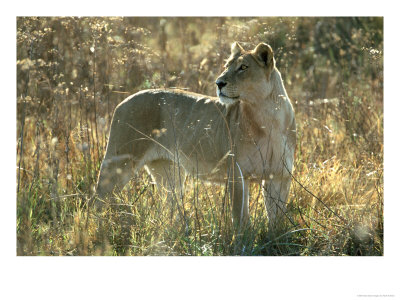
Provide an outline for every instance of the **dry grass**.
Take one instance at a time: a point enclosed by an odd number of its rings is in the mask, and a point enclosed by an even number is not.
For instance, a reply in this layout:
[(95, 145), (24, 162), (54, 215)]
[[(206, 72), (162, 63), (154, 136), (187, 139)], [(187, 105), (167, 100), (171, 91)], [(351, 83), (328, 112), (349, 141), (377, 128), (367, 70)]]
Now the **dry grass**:
[[(375, 18), (78, 18), (17, 18), (17, 255), (383, 255), (383, 18)], [(156, 191), (145, 173), (138, 174), (124, 190), (116, 195), (116, 203), (100, 214), (82, 204), (92, 191), (105, 149), (110, 120), (114, 107), (128, 95), (145, 88), (176, 86), (211, 95), (215, 94), (214, 82), (234, 40), (239, 40), (248, 50), (260, 41), (268, 42), (274, 48), (277, 61), (296, 111), (298, 142), (293, 184), (291, 189), (288, 218), (277, 235), (269, 234), (259, 186), (252, 186), (250, 204), (252, 226), (241, 235), (235, 234), (230, 221), (230, 206), (224, 187), (206, 185), (193, 178), (188, 181), (185, 195), (177, 194), (171, 204), (164, 194)]]

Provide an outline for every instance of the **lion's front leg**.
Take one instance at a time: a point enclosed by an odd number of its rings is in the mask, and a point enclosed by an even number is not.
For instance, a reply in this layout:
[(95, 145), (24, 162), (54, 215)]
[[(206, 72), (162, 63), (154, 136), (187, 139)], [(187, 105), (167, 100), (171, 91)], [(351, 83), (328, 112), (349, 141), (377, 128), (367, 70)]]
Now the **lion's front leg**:
[(232, 201), (232, 217), (234, 225), (237, 226), (237, 225), (242, 226), (246, 224), (249, 218), (249, 185), (247, 181), (238, 180), (233, 182), (230, 182), (229, 186), (229, 190)]
[(286, 215), (286, 206), (290, 188), (291, 182), (291, 177), (287, 176), (283, 177), (275, 177), (275, 178), (271, 175), (272, 178), (268, 181), (263, 181), (263, 192), (264, 200), (268, 216), (269, 222), (269, 228), (273, 229), (283, 220)]
[(146, 170), (151, 176), (153, 180), (157, 184), (158, 192), (161, 193), (166, 193), (167, 199), (170, 206), (170, 211), (171, 219), (172, 221), (177, 205), (179, 209), (179, 203), (178, 199), (184, 198), (185, 190), (186, 172), (184, 168), (176, 163), (175, 162), (163, 159), (159, 159), (146, 163)]
[(232, 217), (234, 225), (237, 226), (239, 225), (241, 227), (246, 224), (249, 218), (249, 182), (243, 178), (243, 175), (239, 165), (236, 163), (234, 171), (231, 175), (229, 179), (228, 186), (230, 196), (232, 203)]

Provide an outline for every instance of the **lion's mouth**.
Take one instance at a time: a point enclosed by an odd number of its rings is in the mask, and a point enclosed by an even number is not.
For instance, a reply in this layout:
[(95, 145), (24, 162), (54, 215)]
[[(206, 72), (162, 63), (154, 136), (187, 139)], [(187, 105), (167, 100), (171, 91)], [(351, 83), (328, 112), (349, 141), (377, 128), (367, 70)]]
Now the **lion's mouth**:
[(233, 96), (235, 97), (229, 96), (227, 95), (222, 92), (223, 91), (218, 90), (217, 92), (217, 96), (221, 99), (221, 98), (228, 99), (235, 101), (235, 100), (239, 99), (239, 96)]
[(238, 96), (236, 97), (229, 97), (223, 94), (224, 93), (219, 93), (218, 96), (219, 99), (222, 103), (227, 104), (232, 104), (238, 101), (239, 97)]
[(239, 99), (239, 96), (234, 97), (225, 95), (226, 94), (220, 94), (220, 97), (228, 98), (234, 100)]

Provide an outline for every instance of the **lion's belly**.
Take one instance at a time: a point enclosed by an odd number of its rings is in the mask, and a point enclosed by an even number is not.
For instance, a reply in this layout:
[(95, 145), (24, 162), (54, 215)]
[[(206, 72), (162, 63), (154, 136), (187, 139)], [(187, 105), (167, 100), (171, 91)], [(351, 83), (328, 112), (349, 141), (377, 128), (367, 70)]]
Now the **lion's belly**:
[(224, 152), (216, 148), (214, 144), (210, 141), (202, 140), (204, 141), (191, 142), (186, 144), (177, 142), (176, 144), (170, 141), (166, 143), (161, 143), (153, 148), (146, 157), (144, 161), (149, 161), (161, 159), (172, 161), (177, 165), (185, 169), (186, 172), (195, 178), (208, 181), (219, 182), (223, 182), (227, 177), (227, 171), (228, 159), (233, 159), (229, 151)]

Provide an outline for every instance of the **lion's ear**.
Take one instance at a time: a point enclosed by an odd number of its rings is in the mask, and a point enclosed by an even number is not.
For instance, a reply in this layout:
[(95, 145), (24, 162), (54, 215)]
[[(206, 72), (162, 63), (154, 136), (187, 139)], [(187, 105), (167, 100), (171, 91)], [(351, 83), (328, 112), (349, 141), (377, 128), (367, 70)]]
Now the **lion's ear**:
[(271, 47), (268, 44), (264, 43), (260, 43), (252, 52), (252, 53), (256, 60), (260, 65), (265, 66), (269, 69), (272, 69), (274, 66), (274, 60), (273, 51)]
[(235, 57), (241, 55), (243, 52), (244, 54), (244, 49), (241, 47), (239, 43), (235, 41), (236, 42), (232, 43), (231, 48), (231, 57)]

